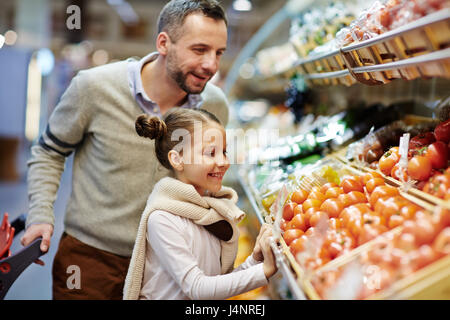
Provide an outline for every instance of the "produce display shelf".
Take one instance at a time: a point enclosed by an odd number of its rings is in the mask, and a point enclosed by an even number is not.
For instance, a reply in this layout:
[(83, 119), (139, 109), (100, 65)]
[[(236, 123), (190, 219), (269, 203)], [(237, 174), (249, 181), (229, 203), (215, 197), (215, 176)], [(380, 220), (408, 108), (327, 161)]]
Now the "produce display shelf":
[[(298, 287), (297, 282), (291, 269), (291, 264), (286, 260), (285, 249), (281, 242), (281, 247), (276, 244), (277, 243), (272, 242), (271, 244), (276, 260), (277, 265), (284, 279), (285, 279), (294, 299), (297, 300), (306, 300), (305, 293)], [(253, 210), (261, 224), (265, 222), (263, 215), (264, 209), (257, 203), (259, 203), (255, 197), (256, 194), (249, 185), (245, 176), (241, 170), (234, 170), (235, 174), (249, 201)], [(284, 241), (281, 239), (283, 243)]]
[(444, 60), (450, 59), (450, 48), (442, 50), (407, 59), (394, 62), (387, 63), (376, 65), (359, 67), (352, 69), (352, 73), (360, 73), (369, 72), (384, 71), (396, 69), (428, 63), (436, 62)]
[[(372, 249), (379, 243), (380, 236), (353, 249), (349, 252), (332, 260), (314, 271), (309, 271), (301, 267), (282, 238), (280, 240), (280, 247), (273, 247), (279, 267), (296, 299), (302, 299), (321, 300), (312, 283), (312, 279), (318, 274), (345, 266), (359, 258), (361, 254)], [(419, 270), (403, 278), (396, 281), (389, 287), (366, 298), (367, 299), (413, 299), (427, 296), (438, 299), (448, 296), (450, 273), (450, 257), (446, 256)], [(361, 175), (374, 170), (367, 168), (359, 167), (345, 159), (346, 147), (327, 156), (321, 160), (339, 162), (347, 172), (357, 175)], [(256, 190), (251, 191), (244, 172), (240, 171), (239, 180), (245, 190), (247, 195), (253, 204), (255, 212), (259, 215), (260, 222), (265, 219), (262, 215), (266, 212), (266, 219), (271, 218), (260, 204)], [(399, 192), (401, 196), (421, 207), (431, 214), (440, 204), (427, 201), (400, 188)], [(386, 232), (385, 234), (399, 235), (404, 227), (400, 226)], [(394, 179), (384, 176), (385, 182), (390, 185), (400, 187)]]
[(443, 77), (448, 78), (450, 73), (450, 13), (450, 8), (445, 8), (403, 26), (366, 40), (351, 44), (329, 52), (299, 59), (293, 66), (281, 72), (274, 73), (274, 77), (289, 77), (298, 72), (312, 85), (334, 85), (341, 84), (349, 86), (359, 82), (368, 85), (380, 85), (396, 79), (412, 80), (418, 78)]
[(340, 161), (363, 172), (369, 172), (374, 171), (382, 175), (385, 180), (390, 184), (395, 186), (401, 189), (401, 193), (407, 197), (413, 196), (414, 201), (419, 202), (421, 206), (433, 206), (428, 210), (433, 210), (438, 207), (444, 208), (450, 210), (450, 201), (446, 201), (424, 192), (421, 190), (414, 187), (408, 187), (402, 182), (390, 176), (386, 175), (378, 169), (375, 170), (364, 166), (364, 165), (359, 162), (350, 162), (344, 157), (346, 149), (343, 149), (339, 155), (335, 155), (335, 158)]

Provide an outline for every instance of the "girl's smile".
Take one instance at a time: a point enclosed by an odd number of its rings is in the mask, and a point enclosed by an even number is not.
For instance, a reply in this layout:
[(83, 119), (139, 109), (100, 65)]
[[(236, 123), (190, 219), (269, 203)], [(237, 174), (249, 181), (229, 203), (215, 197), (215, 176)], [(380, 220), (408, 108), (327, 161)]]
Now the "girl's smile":
[[(185, 148), (182, 152), (183, 165), (181, 170), (176, 170), (176, 174), (178, 179), (186, 183), (192, 184), (201, 195), (204, 195), (206, 191), (215, 192), (221, 190), (223, 177), (230, 166), (230, 162), (226, 155), (226, 133), (223, 127), (216, 123), (210, 122), (206, 125), (201, 127), (202, 133), (202, 139), (201, 143), (188, 143), (184, 144)], [(201, 161), (193, 161), (193, 159)]]

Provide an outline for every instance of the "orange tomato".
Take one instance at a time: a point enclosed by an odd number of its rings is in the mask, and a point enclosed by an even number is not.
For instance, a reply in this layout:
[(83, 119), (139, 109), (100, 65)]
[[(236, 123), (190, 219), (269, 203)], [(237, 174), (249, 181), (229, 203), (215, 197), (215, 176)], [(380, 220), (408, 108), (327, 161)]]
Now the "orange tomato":
[(379, 186), (385, 185), (385, 182), (383, 178), (373, 178), (369, 180), (368, 180), (366, 184), (366, 189), (369, 194), (371, 194), (376, 187)]
[(311, 217), (315, 212), (320, 211), (320, 209), (316, 207), (310, 207), (304, 214), (304, 218), (306, 227), (308, 228), (310, 227), (310, 223), (309, 222)]
[(370, 197), (369, 201), (373, 208), (375, 204), (379, 198), (384, 197), (391, 196), (395, 196), (399, 195), (399, 192), (397, 188), (388, 185), (385, 185), (381, 186), (377, 186), (373, 191), (370, 196)]
[(305, 221), (304, 216), (303, 214), (296, 214), (292, 219), (289, 224), (289, 229), (299, 229), (303, 231), (306, 231), (306, 225)]
[(364, 193), (363, 193), (359, 191), (350, 191), (348, 194), (349, 200), (351, 205), (357, 204), (360, 203), (367, 203), (367, 199)]
[(313, 236), (316, 232), (316, 231), (315, 227), (310, 226), (312, 227), (308, 228), (306, 232), (305, 231), (305, 235), (309, 237)]
[(342, 188), (338, 187), (331, 187), (326, 191), (325, 196), (326, 199), (333, 198), (337, 198), (340, 194), (344, 193), (343, 192)]
[(430, 245), (426, 244), (421, 246), (420, 246), (418, 250), (418, 259), (416, 260), (417, 266), (416, 264), (417, 269), (423, 268), (424, 267), (430, 264), (435, 261), (439, 258), (439, 253), (434, 250)]
[(357, 211), (361, 214), (367, 213), (371, 213), (373, 211), (368, 203), (358, 203), (351, 206), (351, 209)]
[(338, 187), (337, 183), (329, 182), (325, 184), (320, 188), (320, 192), (324, 194), (326, 194), (327, 190), (331, 188)]
[(355, 247), (356, 245), (355, 237), (354, 237), (348, 229), (342, 229), (339, 234), (338, 243), (339, 243), (343, 246), (344, 250), (345, 251), (349, 250)]
[(326, 199), (324, 194), (318, 190), (312, 190), (308, 196), (308, 199), (315, 199), (321, 201), (319, 202), (323, 202)]
[(349, 177), (348, 178), (344, 178), (341, 182), (340, 186), (343, 189), (344, 193), (348, 193), (352, 191), (355, 191), (364, 192), (363, 185), (358, 177)]
[(391, 171), (390, 175), (395, 179), (399, 180), (404, 182), (408, 180), (408, 176), (406, 168), (400, 167), (400, 164), (398, 163), (396, 164), (395, 164)]
[(339, 219), (335, 218), (330, 218), (328, 222), (328, 225), (330, 229), (335, 230), (340, 229), (341, 227), (341, 223), (343, 222)]
[(287, 221), (290, 221), (294, 216), (294, 210), (296, 206), (296, 204), (290, 201), (289, 201), (284, 205), (283, 210), (283, 215), (282, 213), (283, 218)]
[(414, 233), (417, 245), (420, 246), (424, 244), (429, 244), (432, 242), (436, 235), (436, 230), (433, 225), (430, 218), (417, 218), (415, 222), (415, 228)]
[(388, 228), (391, 229), (392, 229), (401, 225), (402, 225), (405, 219), (401, 214), (393, 214), (395, 215), (391, 215), (388, 222)]
[(283, 238), (286, 243), (287, 247), (288, 246), (296, 239), (303, 235), (305, 233), (300, 229), (290, 229), (286, 231), (285, 231), (283, 235)]
[(433, 242), (432, 246), (435, 251), (442, 255), (446, 255), (450, 254), (450, 227), (447, 227), (441, 231), (436, 237)]
[(404, 206), (400, 209), (400, 213), (405, 220), (409, 220), (414, 218), (415, 214), (415, 213), (421, 208), (416, 205), (412, 204), (407, 204), (409, 205)]
[(322, 211), (316, 211), (311, 217), (309, 221), (311, 227), (316, 227), (319, 223), (321, 221), (328, 221), (328, 214)]
[(373, 226), (378, 225), (385, 225), (385, 218), (378, 215), (369, 213), (365, 213), (363, 216), (363, 222), (364, 224), (368, 224)]
[(423, 156), (419, 156), (417, 155), (412, 158), (408, 163), (407, 172), (410, 177), (415, 180), (421, 181), (425, 181), (426, 180), (430, 177), (431, 173), (432, 167), (431, 161), (427, 157)]
[(333, 198), (332, 198), (325, 200), (320, 207), (320, 210), (326, 212), (330, 218), (336, 218), (338, 217), (340, 213), (344, 208), (343, 204), (337, 199)]
[(329, 246), (329, 254), (332, 259), (333, 259), (340, 255), (343, 251), (343, 247), (341, 244), (334, 242), (332, 242)]
[(364, 185), (367, 185), (368, 181), (372, 179), (378, 178), (383, 179), (383, 176), (379, 173), (375, 171), (373, 171), (366, 173), (363, 177), (363, 181)]
[(385, 217), (388, 221), (393, 215), (401, 215), (401, 210), (402, 206), (406, 203), (404, 198), (397, 196), (395, 197), (391, 197), (387, 199), (383, 202), (383, 206), (381, 210), (381, 215)]
[(347, 227), (351, 234), (356, 238), (358, 238), (358, 237), (361, 232), (363, 225), (362, 217), (355, 217), (349, 220)]
[(304, 213), (303, 212), (302, 207), (301, 205), (297, 205), (296, 207), (295, 205), (294, 212), (294, 216), (298, 214)]
[[(380, 226), (373, 226), (366, 224), (361, 228), (360, 233), (358, 236), (358, 245), (361, 245), (375, 238), (382, 233), (385, 229), (381, 229)], [(387, 227), (382, 226), (385, 228)]]
[(305, 243), (309, 240), (308, 239), (305, 235), (303, 235), (298, 238), (292, 241), (290, 245), (289, 246), (291, 252), (294, 256), (294, 257), (299, 253), (303, 251), (305, 247)]
[(308, 191), (307, 191), (303, 189), (299, 189), (295, 191), (294, 191), (290, 199), (298, 204), (302, 204), (307, 198), (309, 194)]
[(367, 212), (371, 211), (370, 208), (366, 209), (367, 205), (365, 204), (357, 204), (348, 207), (342, 210), (341, 214), (339, 216), (342, 220), (342, 224), (343, 226), (348, 228), (351, 221), (357, 219), (361, 220), (363, 214)]
[(288, 222), (286, 221), (282, 218), (280, 222), (280, 228), (282, 231), (286, 231), (288, 228)]
[(319, 208), (323, 202), (316, 199), (309, 199), (309, 198), (305, 200), (302, 205), (303, 212), (307, 213), (305, 212), (310, 208)]
[(351, 205), (352, 204), (352, 200), (348, 194), (344, 193), (338, 196), (338, 200), (341, 202), (344, 207), (345, 208)]
[(393, 149), (396, 147), (392, 148), (382, 156), (379, 160), (378, 164), (380, 171), (386, 175), (390, 175), (391, 171), (395, 164), (397, 164), (400, 159), (400, 157), (398, 153), (398, 149)]

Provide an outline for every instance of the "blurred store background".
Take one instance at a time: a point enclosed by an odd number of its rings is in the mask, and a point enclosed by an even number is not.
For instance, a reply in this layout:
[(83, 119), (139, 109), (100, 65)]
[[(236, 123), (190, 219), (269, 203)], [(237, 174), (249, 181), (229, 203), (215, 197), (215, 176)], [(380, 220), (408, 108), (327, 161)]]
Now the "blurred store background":
[[(11, 221), (28, 211), (26, 176), (30, 148), (45, 127), (49, 116), (73, 77), (80, 70), (112, 62), (134, 56), (141, 57), (155, 50), (156, 24), (158, 15), (167, 0), (1, 0), (0, 5), (0, 207), (1, 218), (6, 211)], [(222, 4), (226, 10), (229, 23), (229, 38), (227, 51), (221, 62), (217, 84), (223, 87), (223, 81), (240, 50), (268, 18), (285, 5), (284, 1), (254, 0), (222, 0)], [(51, 265), (62, 231), (65, 205), (70, 193), (71, 169), (71, 156), (67, 161), (55, 207), (56, 224), (50, 252), (42, 257), (45, 267), (34, 264), (28, 267), (10, 289), (5, 299), (51, 299)], [(20, 242), (22, 234), (17, 234), (11, 247), (11, 252), (15, 253), (22, 249)], [(273, 44), (286, 39), (272, 39)], [(285, 27), (287, 37), (289, 25), (287, 21)]]
[[(228, 127), (238, 141), (228, 151), (235, 164), (225, 177), (224, 184), (235, 188), (239, 195), (238, 206), (248, 213), (242, 225), (237, 263), (242, 262), (251, 251), (261, 221), (275, 221), (272, 206), (285, 184), (293, 186), (305, 177), (317, 179), (309, 166), (320, 165), (321, 181), (337, 179), (339, 174), (326, 162), (354, 167), (354, 159), (362, 171), (378, 170), (378, 161), (389, 146), (401, 146), (399, 134), (409, 133), (413, 140), (428, 130), (448, 125), (450, 105), (450, 0), (219, 0), (225, 8), (228, 20), (228, 44), (217, 74), (211, 81), (222, 88), (229, 99), (231, 115)], [(46, 126), (47, 120), (74, 76), (81, 70), (133, 57), (142, 57), (155, 50), (157, 16), (167, 0), (0, 0), (0, 220), (6, 211), (11, 221), (27, 213), (27, 165), (30, 149)], [(55, 229), (49, 253), (41, 257), (46, 266), (30, 265), (14, 283), (4, 299), (51, 299), (51, 273), (52, 263), (62, 231), (66, 203), (70, 194), (72, 157), (68, 157), (55, 205)], [(293, 247), (278, 254), (281, 270), (269, 286), (242, 295), (234, 299), (317, 299), (319, 290), (303, 279), (303, 270), (291, 254)], [(448, 254), (429, 268), (427, 273), (414, 273), (406, 280), (390, 272), (385, 284), (398, 283), (399, 297), (449, 298), (450, 258)], [(439, 196), (432, 195), (436, 190), (427, 179), (432, 174), (431, 165), (426, 179), (413, 186), (409, 181), (396, 181), (389, 171), (384, 180), (406, 192), (408, 197), (432, 213), (449, 207), (449, 187)], [(376, 151), (355, 157), (355, 151), (362, 142)], [(446, 165), (433, 169), (433, 175), (448, 175), (450, 160)], [(20, 232), (10, 248), (13, 254), (21, 251)], [(354, 294), (343, 281), (343, 297)], [(404, 293), (401, 285), (413, 284), (419, 293), (407, 289)], [(413, 269), (397, 268), (404, 276)], [(330, 272), (326, 283), (331, 286), (334, 275)], [(390, 267), (381, 270), (385, 276)], [(2, 238), (0, 233), (0, 260)]]

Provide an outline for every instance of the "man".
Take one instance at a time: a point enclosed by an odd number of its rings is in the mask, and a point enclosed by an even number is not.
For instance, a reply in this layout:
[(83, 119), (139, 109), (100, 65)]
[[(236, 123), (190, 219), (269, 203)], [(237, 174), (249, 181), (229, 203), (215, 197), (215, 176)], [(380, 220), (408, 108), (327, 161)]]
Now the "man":
[[(39, 236), (43, 237), (41, 248), (45, 253), (49, 248), (54, 222), (53, 206), (67, 156), (74, 152), (72, 193), (67, 206), (64, 230), (53, 265), (53, 299), (121, 299), (123, 286), (139, 223), (140, 216), (155, 183), (170, 172), (159, 164), (154, 153), (154, 142), (140, 137), (135, 132), (134, 124), (137, 117), (144, 112), (161, 115), (174, 106), (205, 109), (213, 113), (226, 125), (228, 118), (228, 106), (223, 92), (208, 82), (218, 69), (218, 64), (227, 44), (227, 24), (224, 12), (216, 0), (172, 0), (161, 11), (158, 21), (157, 51), (138, 61), (130, 59), (80, 72), (72, 81), (51, 116), (46, 130), (41, 136), (38, 144), (32, 147), (32, 154), (29, 162), (28, 183), (30, 206), (27, 222), (27, 229), (21, 243), (26, 246)], [(67, 289), (67, 268), (72, 265), (80, 267), (81, 288)]]

